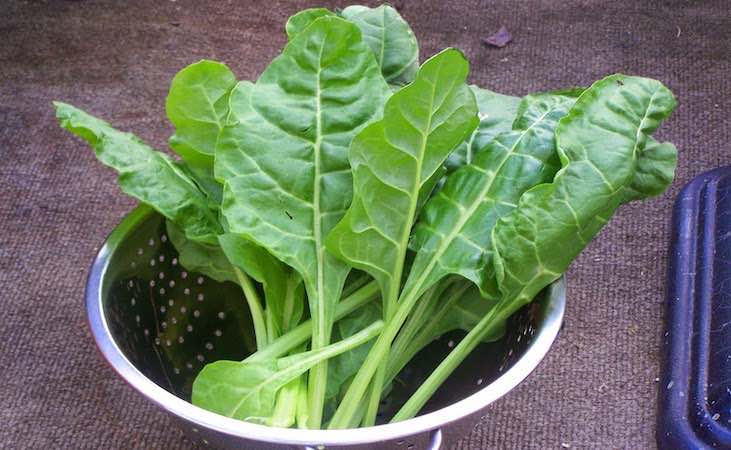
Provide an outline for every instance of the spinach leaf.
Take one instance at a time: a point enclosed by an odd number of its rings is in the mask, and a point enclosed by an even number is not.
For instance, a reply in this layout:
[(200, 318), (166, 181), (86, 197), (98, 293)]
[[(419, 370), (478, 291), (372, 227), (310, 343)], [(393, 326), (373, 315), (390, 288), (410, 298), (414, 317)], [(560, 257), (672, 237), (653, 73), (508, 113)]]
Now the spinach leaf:
[(336, 343), (314, 350), (283, 358), (253, 362), (245, 362), (221, 360), (206, 365), (193, 382), (192, 400), (193, 404), (228, 417), (261, 423), (269, 424), (274, 411), (277, 392), (285, 385), (299, 377), (316, 364), (362, 345), (376, 336), (384, 324), (378, 321), (350, 337)]
[(289, 18), (285, 26), (286, 34), (290, 40), (309, 26), (313, 22), (317, 19), (330, 16), (333, 17), (337, 15), (325, 8), (309, 8), (301, 11)]
[(358, 5), (347, 6), (341, 13), (341, 16), (351, 21), (357, 25), (363, 34), (363, 39), (371, 49), (386, 81), (393, 85), (404, 85), (412, 82), (419, 67), (419, 47), (413, 32), (407, 22), (403, 19), (395, 8), (387, 5), (382, 5), (374, 8)]
[(265, 296), (268, 338), (271, 341), (294, 326), (298, 324), (303, 314), (304, 302), (304, 295), (301, 277), (296, 273), (261, 247), (233, 233), (225, 233), (218, 237), (221, 248), (226, 258), (263, 286)]
[(176, 129), (175, 134), (170, 137), (169, 145), (182, 157), (196, 181), (202, 186), (203, 191), (211, 196), (213, 204), (219, 206), (221, 199), (221, 187), (213, 177), (213, 165), (215, 150), (220, 132), (228, 120), (229, 110), (229, 96), (237, 81), (234, 75), (227, 66), (221, 63), (207, 60), (201, 60), (182, 69), (173, 79), (166, 101), (166, 113)]
[(189, 239), (206, 244), (215, 245), (217, 235), (222, 231), (215, 212), (211, 211), (206, 197), (197, 186), (167, 155), (155, 151), (134, 135), (116, 130), (107, 123), (73, 106), (60, 102), (54, 102), (57, 117), (61, 127), (86, 140), (94, 149), (99, 160), (119, 173), (119, 184), (123, 192), (149, 205), (161, 214), (181, 227)]
[[(341, 218), (352, 198), (352, 180), (346, 152), (352, 138), (373, 118), (379, 114), (388, 89), (370, 51), (360, 39), (360, 33), (353, 23), (334, 17), (321, 17), (292, 39), (254, 85), (238, 85), (232, 94), (231, 105), (235, 125), (224, 128), (216, 154), (216, 175), (225, 182), (222, 210), (232, 233), (239, 234), (265, 248), (273, 255), (299, 272), (305, 283), (313, 324), (312, 349), (323, 348), (329, 341), (335, 305), (350, 267), (327, 253), (323, 238)], [(320, 425), (326, 382), (326, 364), (314, 367), (309, 388), (311, 428)]]
[(471, 163), (477, 153), (499, 134), (511, 130), (521, 98), (501, 94), (473, 85), (469, 85), (475, 95), (479, 112), (480, 123), (471, 136), (451, 153), (445, 162), (448, 174), (462, 166)]
[(192, 272), (200, 273), (220, 282), (227, 281), (238, 283), (238, 279), (230, 262), (220, 247), (216, 245), (205, 244), (188, 239), (185, 235), (184, 231), (176, 224), (170, 220), (166, 220), (166, 228), (168, 237), (175, 248), (178, 252), (178, 256), (181, 264), (184, 268)]
[(609, 219), (616, 209), (627, 197), (627, 189), (635, 180), (645, 148), (654, 151), (652, 145), (647, 146), (649, 136), (674, 109), (676, 102), (671, 92), (659, 82), (645, 78), (612, 75), (595, 83), (581, 95), (567, 115), (560, 120), (556, 133), (557, 150), (563, 166), (552, 182), (539, 185), (524, 193), (515, 209), (498, 220), (493, 230), (493, 264), (486, 267), (486, 271), (493, 271), (501, 297), (499, 301), (441, 363), (394, 417), (392, 421), (400, 421), (414, 416), (434, 392), (482, 339), (522, 306), (531, 301), (540, 290), (560, 277), (572, 261)]
[[(470, 134), (477, 124), (477, 111), (474, 96), (465, 83), (469, 66), (463, 55), (458, 50), (448, 49), (431, 58), (419, 69), (415, 81), (391, 96), (384, 109), (384, 118), (370, 125), (353, 139), (349, 155), (353, 172), (354, 192), (352, 204), (340, 223), (332, 230), (327, 239), (328, 250), (354, 267), (367, 272), (380, 284), (384, 304), (384, 316), (388, 321), (396, 308), (410, 233), (418, 206), (419, 194), (425, 184), (440, 167), (450, 152)], [(330, 426), (344, 427), (349, 423), (357, 405), (357, 401), (349, 400), (342, 403)], [(380, 398), (380, 382), (378, 376), (374, 382), (366, 421), (373, 421)], [(364, 390), (371, 375), (360, 375), (369, 379), (358, 379), (350, 386), (350, 390)], [(380, 359), (366, 362), (365, 368), (379, 363)], [(379, 372), (381, 380), (386, 371), (384, 365)], [(380, 351), (387, 352), (387, 346)]]
[(625, 188), (633, 185), (648, 137), (673, 110), (676, 103), (670, 91), (657, 81), (643, 78), (614, 75), (597, 82), (580, 98), (567, 116), (562, 119), (556, 132), (557, 147), (563, 167), (552, 183), (536, 186), (522, 196), (517, 209), (499, 220), (493, 233), (494, 251), (494, 266), (497, 283), (504, 300), (524, 304), (532, 299), (541, 289), (561, 275), (572, 261), (599, 230), (586, 228), (600, 213), (608, 218), (626, 197)]
[(559, 121), (574, 104), (576, 96), (549, 93), (525, 97), (521, 102), (522, 114), (516, 119), (514, 130), (500, 134), (475, 156), (475, 160), (447, 177), (445, 185), (426, 205), (414, 230), (411, 246), (417, 253), (409, 276), (404, 287), (404, 292), (415, 291), (412, 295), (418, 296), (449, 273), (460, 275), (479, 285), (485, 284), (483, 268), (491, 258), (490, 233), (498, 218), (514, 209), (522, 193), (540, 183), (550, 181), (558, 169), (559, 162), (555, 152), (554, 131)]

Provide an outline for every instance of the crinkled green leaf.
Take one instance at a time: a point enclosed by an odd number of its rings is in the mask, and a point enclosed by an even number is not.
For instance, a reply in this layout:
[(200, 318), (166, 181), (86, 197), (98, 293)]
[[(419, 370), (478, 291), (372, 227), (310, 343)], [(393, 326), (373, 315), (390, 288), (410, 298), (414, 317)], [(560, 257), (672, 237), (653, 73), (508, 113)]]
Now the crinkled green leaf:
[(660, 143), (649, 137), (648, 141), (643, 150), (637, 164), (635, 175), (633, 180), (627, 188), (624, 197), (623, 202), (627, 202), (657, 196), (664, 192), (673, 180), (677, 163), (677, 150), (673, 144), (668, 142)]
[(420, 294), (448, 274), (458, 274), (479, 285), (483, 285), (483, 268), (490, 260), (492, 252), (490, 244), (491, 231), (498, 218), (508, 213), (514, 208), (523, 192), (540, 183), (550, 181), (557, 171), (559, 164), (555, 151), (554, 131), (560, 118), (564, 116), (575, 102), (575, 97), (549, 93), (527, 97), (521, 102), (534, 121), (516, 120), (516, 130), (501, 133), (476, 155), (472, 163), (462, 167), (447, 177), (445, 185), (427, 203), (414, 230), (411, 246), (417, 253), (405, 289), (416, 289)]
[(452, 172), (462, 166), (472, 162), (475, 155), (500, 133), (511, 130), (521, 99), (518, 97), (508, 96), (472, 85), (470, 87), (475, 95), (479, 112), (480, 121), (478, 126), (468, 139), (455, 149), (449, 156), (445, 163), (448, 173)]
[[(295, 36), (254, 85), (238, 85), (231, 97), (232, 117), (238, 122), (223, 131), (216, 154), (216, 175), (225, 181), (222, 210), (232, 233), (240, 234), (264, 247), (273, 255), (298, 271), (305, 282), (313, 324), (313, 348), (320, 348), (329, 341), (334, 309), (349, 267), (328, 253), (324, 245), (324, 237), (343, 215), (352, 198), (352, 179), (347, 157), (347, 149), (352, 139), (367, 123), (380, 114), (388, 88), (369, 49), (362, 41), (357, 27), (348, 21), (334, 17), (321, 17)], [(310, 377), (310, 382), (323, 383), (316, 389), (311, 389), (310, 416), (315, 427), (319, 424), (321, 410), (315, 397), (324, 398), (324, 375)]]
[(175, 127), (175, 133), (169, 138), (169, 145), (183, 158), (193, 177), (205, 193), (210, 196), (214, 205), (219, 205), (221, 200), (221, 187), (213, 177), (213, 165), (215, 149), (220, 131), (227, 122), (229, 113), (229, 95), (237, 82), (235, 76), (225, 64), (208, 60), (202, 60), (186, 67), (177, 73), (172, 82), (166, 101), (166, 110), (168, 117)]
[(328, 249), (353, 266), (369, 273), (378, 281), (386, 298), (394, 303), (398, 293), (409, 237), (422, 187), (440, 167), (446, 157), (477, 125), (475, 98), (464, 82), (468, 72), (468, 63), (462, 54), (455, 50), (446, 50), (428, 60), (420, 69), (414, 82), (393, 95), (386, 104), (383, 119), (368, 126), (352, 142), (350, 152), (355, 190), (352, 204), (342, 221), (336, 226), (327, 238)]
[(645, 78), (614, 75), (594, 83), (578, 100), (567, 116), (561, 120), (556, 132), (557, 146), (563, 167), (552, 182), (534, 187), (521, 197), (517, 208), (499, 220), (493, 231), (494, 267), (497, 284), (504, 302), (510, 303), (515, 308), (532, 300), (541, 289), (558, 278), (598, 231), (625, 198), (625, 189), (633, 184), (649, 136), (674, 109), (676, 102), (671, 92), (659, 82)]
[(282, 387), (299, 377), (316, 364), (356, 348), (372, 339), (382, 329), (383, 323), (378, 321), (350, 337), (319, 349), (300, 353), (280, 359), (248, 362), (222, 360), (207, 364), (194, 380), (192, 392), (192, 404), (228, 417), (254, 422), (270, 424), (275, 408), (276, 395)]
[(375, 8), (358, 5), (347, 6), (341, 13), (342, 16), (356, 24), (363, 34), (363, 39), (372, 50), (387, 82), (391, 84), (402, 85), (412, 82), (419, 67), (419, 47), (413, 32), (408, 24), (393, 7), (386, 5), (381, 5)]
[(325, 8), (312, 8), (303, 10), (292, 16), (288, 20), (285, 27), (286, 33), (290, 40), (305, 29), (313, 22), (320, 17), (335, 16), (334, 13)]
[(60, 102), (54, 102), (57, 117), (61, 127), (86, 140), (94, 149), (99, 160), (119, 173), (119, 184), (123, 192), (149, 205), (182, 228), (189, 239), (213, 245), (216, 241), (216, 236), (221, 230), (215, 212), (211, 211), (206, 197), (197, 186), (167, 155), (155, 151), (134, 135), (116, 130), (107, 123), (73, 106)]
[(262, 284), (265, 296), (267, 314), (271, 317), (276, 329), (271, 332), (276, 337), (298, 324), (303, 314), (304, 304), (304, 294), (300, 277), (287, 266), (264, 249), (243, 237), (230, 233), (226, 233), (218, 236), (219, 243), (223, 252), (230, 262), (237, 266), (256, 281)]
[(220, 282), (225, 281), (238, 282), (232, 266), (228, 259), (220, 247), (216, 245), (205, 244), (188, 239), (182, 229), (172, 221), (168, 220), (166, 222), (167, 235), (175, 248), (176, 248), (181, 265), (189, 271), (200, 273)]

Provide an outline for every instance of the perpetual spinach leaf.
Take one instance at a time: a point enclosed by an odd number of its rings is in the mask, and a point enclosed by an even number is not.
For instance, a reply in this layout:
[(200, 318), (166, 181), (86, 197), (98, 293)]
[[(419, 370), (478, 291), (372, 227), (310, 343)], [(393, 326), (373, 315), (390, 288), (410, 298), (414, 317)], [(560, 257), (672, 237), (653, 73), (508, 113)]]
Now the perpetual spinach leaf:
[(176, 224), (170, 220), (166, 220), (166, 226), (167, 234), (171, 242), (178, 252), (178, 256), (181, 264), (184, 268), (192, 272), (200, 273), (220, 282), (227, 281), (238, 283), (238, 281), (231, 264), (219, 245), (206, 244), (194, 241), (187, 238), (183, 230)]
[(285, 26), (286, 33), (289, 39), (292, 39), (306, 28), (317, 19), (328, 16), (335, 16), (334, 13), (324, 8), (309, 8), (301, 11), (289, 18)]
[(627, 202), (657, 196), (664, 192), (673, 180), (677, 163), (677, 150), (673, 144), (668, 142), (660, 143), (649, 137), (648, 141), (641, 153), (637, 163), (635, 175), (630, 185), (626, 187), (623, 202)]
[(211, 198), (213, 204), (219, 206), (221, 199), (221, 187), (213, 177), (213, 165), (215, 150), (220, 132), (228, 121), (229, 109), (229, 96), (237, 82), (235, 76), (226, 65), (215, 61), (201, 60), (182, 69), (173, 79), (166, 101), (166, 110), (168, 117), (175, 127), (175, 134), (170, 137), (169, 146), (182, 157), (195, 180)]
[(609, 219), (619, 205), (626, 199), (627, 189), (634, 182), (649, 136), (674, 109), (676, 102), (671, 92), (659, 82), (646, 78), (612, 75), (595, 83), (581, 95), (567, 115), (560, 120), (556, 133), (556, 143), (562, 166), (552, 182), (536, 186), (522, 195), (516, 208), (498, 220), (492, 231), (493, 263), (486, 266), (485, 271), (493, 271), (500, 297), (498, 302), (440, 364), (392, 419), (397, 422), (413, 417), (459, 364), (476, 346), (482, 338), (501, 326), (503, 321), (525, 304), (530, 302), (548, 284), (558, 279), (578, 254)]
[[(388, 88), (370, 51), (360, 38), (360, 33), (355, 25), (337, 17), (321, 17), (295, 36), (254, 85), (239, 85), (232, 94), (231, 105), (235, 124), (224, 129), (216, 152), (216, 173), (225, 183), (222, 210), (231, 231), (253, 241), (299, 272), (305, 283), (313, 324), (312, 347), (317, 350), (329, 342), (335, 305), (350, 267), (327, 253), (324, 244), (324, 237), (343, 215), (352, 198), (352, 179), (347, 157), (347, 149), (352, 139), (367, 123), (380, 114), (384, 98), (388, 95)], [(326, 380), (325, 365), (314, 368), (317, 374), (310, 377), (310, 409), (311, 427), (320, 425)]]
[(471, 136), (451, 153), (445, 163), (448, 174), (462, 166), (471, 163), (478, 152), (500, 133), (511, 130), (521, 99), (518, 97), (508, 96), (472, 85), (470, 87), (475, 95), (479, 112), (479, 124)]
[(367, 426), (374, 422), (379, 402), (389, 346), (406, 317), (403, 312), (393, 324), (390, 319), (395, 314), (408, 247), (408, 241), (419, 203), (420, 194), (424, 186), (433, 189), (432, 177), (441, 167), (448, 154), (472, 132), (478, 121), (474, 96), (465, 83), (469, 68), (468, 62), (458, 50), (448, 49), (427, 60), (419, 70), (414, 82), (395, 93), (386, 103), (383, 119), (366, 127), (352, 142), (349, 155), (353, 172), (354, 194), (352, 203), (346, 214), (327, 238), (328, 249), (354, 267), (367, 272), (377, 281), (381, 289), (384, 307), (384, 316), (388, 321), (390, 331), (379, 338), (378, 349), (372, 349), (379, 355), (364, 365), (330, 423), (330, 427), (342, 428), (352, 426), (358, 406), (367, 386), (371, 382), (371, 392), (364, 420)]
[(414, 82), (396, 93), (386, 103), (383, 119), (366, 127), (352, 142), (349, 156), (353, 172), (354, 186), (353, 202), (341, 222), (332, 230), (327, 239), (328, 249), (349, 264), (370, 274), (381, 286), (386, 312), (394, 307), (398, 297), (409, 237), (422, 188), (440, 167), (447, 156), (477, 125), (475, 98), (464, 83), (468, 72), (468, 63), (462, 54), (455, 50), (446, 50), (428, 60), (420, 69)]
[[(363, 40), (371, 50), (380, 68), (385, 80), (392, 86), (400, 86), (410, 83), (414, 78), (419, 65), (419, 53), (418, 44), (413, 32), (407, 23), (393, 7), (384, 5), (374, 8), (358, 5), (351, 5), (338, 13), (341, 17), (355, 24), (361, 31)], [(287, 36), (291, 39), (301, 32), (315, 20), (322, 17), (335, 16), (333, 12), (323, 8), (312, 8), (301, 11), (288, 19), (286, 26)]]
[(387, 5), (381, 5), (375, 8), (358, 5), (347, 6), (341, 13), (342, 16), (356, 24), (363, 34), (363, 39), (371, 49), (386, 81), (393, 85), (404, 85), (413, 81), (419, 66), (419, 47), (413, 32), (407, 22), (403, 19), (395, 8)]
[(250, 362), (220, 360), (206, 365), (193, 382), (192, 401), (195, 405), (228, 417), (260, 423), (270, 424), (275, 409), (276, 397), (281, 388), (302, 375), (313, 366), (323, 361), (354, 349), (375, 337), (384, 325), (380, 320), (350, 337), (319, 349), (300, 353), (284, 358)]
[(230, 262), (240, 268), (248, 275), (262, 285), (265, 294), (266, 312), (269, 326), (273, 326), (274, 330), (269, 330), (271, 338), (275, 338), (299, 323), (303, 314), (304, 300), (301, 277), (287, 266), (264, 249), (243, 237), (230, 233), (225, 233), (218, 237), (221, 249)]
[(491, 231), (498, 218), (508, 213), (514, 208), (523, 192), (540, 183), (550, 181), (558, 169), (559, 163), (555, 149), (554, 131), (559, 121), (576, 101), (574, 96), (550, 93), (525, 97), (521, 103), (523, 109), (530, 112), (524, 117), (531, 117), (533, 121), (525, 120), (523, 115), (515, 120), (515, 130), (501, 133), (476, 155), (474, 161), (449, 175), (443, 188), (427, 202), (413, 233), (411, 247), (417, 254), (403, 291), (414, 290), (418, 296), (448, 274), (458, 274), (480, 285), (484, 284), (483, 267), (489, 263), (492, 253), (490, 243)]
[(209, 207), (209, 203), (206, 197), (192, 180), (165, 154), (155, 151), (134, 135), (116, 130), (107, 123), (73, 106), (60, 102), (54, 102), (57, 117), (61, 127), (86, 140), (94, 149), (99, 160), (119, 173), (118, 181), (123, 192), (149, 205), (168, 219), (178, 224), (188, 238), (197, 242), (215, 245), (217, 235), (222, 231), (216, 215)]
[(614, 75), (594, 83), (579, 99), (566, 117), (561, 120), (556, 131), (557, 148), (563, 167), (552, 183), (536, 186), (521, 197), (517, 208), (499, 220), (493, 232), (494, 263), (495, 277), (503, 301), (521, 305), (531, 301), (540, 290), (560, 276), (602, 226), (591, 226), (597, 216), (602, 216), (602, 224), (625, 199), (625, 189), (634, 182), (649, 136), (674, 109), (676, 102), (671, 92), (659, 82), (645, 78)]

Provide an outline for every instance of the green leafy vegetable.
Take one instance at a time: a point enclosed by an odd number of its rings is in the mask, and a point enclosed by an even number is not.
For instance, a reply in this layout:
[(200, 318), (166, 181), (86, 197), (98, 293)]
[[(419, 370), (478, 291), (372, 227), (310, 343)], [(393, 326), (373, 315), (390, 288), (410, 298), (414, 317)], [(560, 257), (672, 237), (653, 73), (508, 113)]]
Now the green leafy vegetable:
[(281, 359), (252, 362), (219, 361), (206, 365), (196, 379), (193, 385), (192, 402), (196, 405), (229, 417), (269, 424), (274, 408), (276, 395), (280, 388), (296, 379), (316, 364), (327, 359), (348, 351), (373, 338), (382, 327), (383, 323), (379, 321), (371, 325), (352, 336), (339, 342), (319, 349), (301, 353)]
[(61, 127), (86, 140), (94, 149), (99, 160), (119, 173), (119, 184), (123, 192), (151, 206), (164, 216), (179, 225), (189, 239), (202, 243), (215, 244), (217, 234), (222, 232), (215, 213), (209, 209), (207, 199), (192, 180), (166, 155), (155, 151), (134, 135), (118, 131), (105, 122), (92, 116), (77, 108), (61, 102), (54, 102), (57, 117)]
[[(417, 210), (419, 195), (423, 187), (440, 167), (450, 152), (469, 135), (477, 124), (475, 97), (464, 83), (468, 72), (468, 63), (462, 54), (455, 50), (445, 50), (427, 61), (420, 69), (414, 82), (394, 94), (386, 103), (383, 119), (370, 125), (355, 137), (351, 145), (349, 156), (353, 172), (354, 194), (352, 204), (342, 220), (329, 234), (327, 242), (329, 250), (352, 266), (370, 273), (381, 287), (384, 303), (385, 317), (388, 321), (396, 307), (410, 234)], [(385, 370), (384, 366), (374, 384), (366, 421), (374, 421), (380, 400), (380, 383)], [(340, 424), (338, 415), (331, 425)], [(356, 403), (352, 403), (351, 411), (355, 411)]]
[(493, 269), (500, 296), (499, 304), (489, 312), (455, 348), (394, 417), (394, 422), (414, 416), (436, 389), (486, 334), (523, 305), (531, 301), (540, 290), (559, 277), (626, 198), (626, 188), (633, 183), (650, 134), (671, 114), (676, 104), (673, 94), (659, 82), (645, 78), (614, 75), (597, 82), (581, 95), (567, 116), (562, 118), (556, 131), (557, 149), (563, 166), (552, 182), (536, 186), (521, 196), (518, 207), (499, 220), (493, 230), (492, 244), (494, 253), (492, 264), (485, 267)]
[[(232, 112), (237, 123), (223, 131), (216, 157), (216, 172), (225, 182), (222, 210), (231, 230), (264, 247), (273, 255), (299, 272), (305, 284), (313, 323), (312, 349), (321, 348), (329, 342), (334, 308), (350, 267), (327, 253), (324, 244), (325, 236), (345, 212), (352, 195), (352, 181), (346, 152), (352, 138), (362, 127), (379, 114), (388, 89), (370, 51), (361, 40), (359, 30), (350, 22), (334, 17), (320, 17), (295, 36), (254, 85), (242, 90), (237, 87), (232, 95)], [(310, 425), (317, 428), (320, 424), (326, 384), (326, 364), (314, 368), (310, 378)], [(275, 152), (261, 151), (274, 146)]]
[[(120, 188), (166, 217), (167, 233), (186, 270), (240, 285), (252, 319), (237, 307), (234, 317), (242, 327), (253, 328), (257, 350), (243, 361), (219, 361), (206, 365), (193, 383), (193, 403), (218, 414), (277, 427), (344, 428), (375, 425), (381, 404), (410, 361), (440, 335), (459, 329), (467, 334), (391, 420), (412, 418), (445, 380), (479, 343), (501, 339), (511, 316), (546, 287), (564, 289), (558, 279), (621, 204), (662, 194), (672, 181), (677, 161), (677, 148), (650, 136), (675, 107), (673, 95), (659, 81), (617, 74), (605, 78), (588, 87), (511, 97), (466, 84), (469, 63), (457, 49), (446, 49), (419, 66), (419, 46), (410, 27), (392, 6), (352, 6), (334, 12), (321, 8), (307, 9), (291, 17), (285, 26), (289, 42), (255, 82), (237, 79), (226, 65), (205, 59), (183, 68), (172, 81), (165, 110), (176, 131), (168, 143), (181, 161), (156, 151), (136, 137), (67, 104), (54, 101), (59, 125), (90, 143), (100, 161), (118, 172)], [(189, 323), (184, 316), (158, 336), (172, 341)], [(250, 332), (240, 346), (252, 348)], [(170, 353), (169, 357), (182, 361), (185, 355)]]
[(386, 81), (391, 84), (402, 85), (412, 82), (419, 67), (419, 47), (413, 32), (408, 24), (392, 6), (384, 5), (374, 8), (358, 5), (347, 6), (341, 13), (342, 16), (356, 24), (363, 33), (363, 39), (371, 49)]
[(471, 85), (470, 87), (475, 95), (479, 112), (480, 123), (468, 140), (463, 143), (451, 153), (445, 163), (448, 172), (451, 172), (462, 166), (472, 162), (475, 155), (500, 133), (511, 130), (521, 98), (517, 97), (507, 96)]
[(193, 177), (211, 197), (213, 204), (219, 206), (221, 199), (221, 186), (213, 179), (213, 165), (215, 150), (220, 132), (227, 123), (229, 112), (229, 96), (237, 82), (235, 76), (226, 65), (214, 61), (202, 60), (183, 69), (174, 77), (166, 101), (166, 111), (169, 119), (175, 125), (176, 133), (168, 139), (170, 145), (185, 161)]

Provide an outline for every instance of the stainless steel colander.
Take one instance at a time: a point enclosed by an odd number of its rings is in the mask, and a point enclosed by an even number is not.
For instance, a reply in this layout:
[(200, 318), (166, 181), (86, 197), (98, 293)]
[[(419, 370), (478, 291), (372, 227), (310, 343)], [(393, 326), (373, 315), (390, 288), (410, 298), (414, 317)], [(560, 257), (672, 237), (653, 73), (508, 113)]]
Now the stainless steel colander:
[[(421, 416), (403, 422), (360, 429), (327, 431), (319, 430), (277, 429), (239, 421), (208, 412), (189, 403), (192, 381), (206, 363), (221, 359), (242, 360), (255, 349), (251, 321), (239, 287), (230, 283), (221, 283), (187, 271), (178, 263), (176, 251), (166, 237), (164, 219), (147, 207), (139, 207), (127, 216), (110, 235), (94, 262), (87, 282), (86, 303), (92, 333), (103, 355), (124, 380), (175, 418), (190, 439), (204, 446), (244, 449), (434, 449), (443, 448), (467, 434), (481, 421), (490, 421), (485, 408), (521, 382), (541, 361), (559, 332), (565, 305), (565, 291), (563, 278), (551, 286), (538, 299), (511, 318), (510, 330), (501, 341), (480, 346), (446, 382), (427, 405)], [(444, 336), (420, 353), (402, 372), (381, 412), (382, 419), (392, 415), (461, 337), (459, 333)]]

